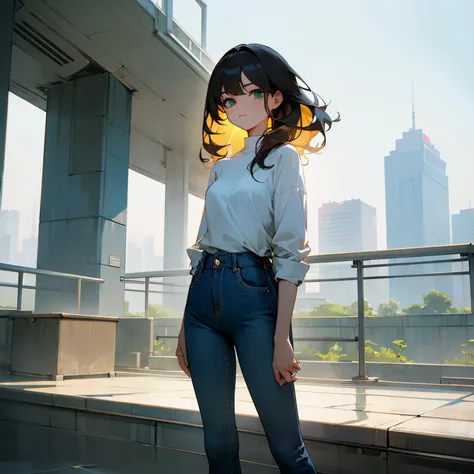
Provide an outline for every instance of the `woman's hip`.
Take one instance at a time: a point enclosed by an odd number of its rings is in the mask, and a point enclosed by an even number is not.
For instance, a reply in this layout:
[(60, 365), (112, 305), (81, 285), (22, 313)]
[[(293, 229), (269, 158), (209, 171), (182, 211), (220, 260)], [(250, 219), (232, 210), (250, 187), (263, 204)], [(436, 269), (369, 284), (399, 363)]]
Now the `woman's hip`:
[(213, 324), (216, 320), (220, 322), (247, 323), (255, 318), (268, 317), (275, 318), (277, 309), (278, 294), (278, 288), (275, 281), (270, 260), (251, 253), (242, 253), (236, 254), (219, 252), (215, 254), (204, 253), (191, 282), (188, 295), (185, 315), (207, 319), (211, 317)]

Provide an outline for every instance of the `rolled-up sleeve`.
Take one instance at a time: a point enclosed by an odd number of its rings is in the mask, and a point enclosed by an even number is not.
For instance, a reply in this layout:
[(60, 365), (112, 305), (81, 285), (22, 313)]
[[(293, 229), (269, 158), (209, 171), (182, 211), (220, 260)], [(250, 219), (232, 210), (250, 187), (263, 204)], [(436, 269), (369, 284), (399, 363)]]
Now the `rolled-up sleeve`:
[(286, 146), (281, 149), (280, 155), (275, 165), (275, 175), (273, 199), (273, 207), (275, 227), (275, 232), (272, 242), (272, 257), (274, 273), (277, 280), (286, 280), (300, 286), (309, 270), (309, 266), (304, 260), (311, 250), (308, 243), (307, 230), (307, 202), (304, 175), (300, 156), (294, 147)]
[[(200, 242), (207, 233), (206, 210), (204, 205), (204, 208), (196, 241), (191, 247), (187, 249), (187, 253), (190, 260), (191, 269), (190, 273), (193, 274), (202, 256), (202, 249), (200, 246)], [(217, 161), (212, 168), (210, 172), (207, 189), (213, 184), (216, 179), (217, 174), (216, 173)]]

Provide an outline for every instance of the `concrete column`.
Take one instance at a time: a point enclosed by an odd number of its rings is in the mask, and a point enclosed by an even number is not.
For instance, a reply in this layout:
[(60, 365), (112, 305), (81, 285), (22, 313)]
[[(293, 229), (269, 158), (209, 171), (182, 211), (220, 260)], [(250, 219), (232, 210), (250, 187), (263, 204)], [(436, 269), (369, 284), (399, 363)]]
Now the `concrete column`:
[[(126, 221), (130, 136), (131, 104), (132, 93), (108, 73), (78, 79), (52, 88), (48, 92), (48, 100), (38, 250), (38, 268), (96, 277), (106, 279), (104, 284), (83, 283), (81, 313), (119, 316), (123, 315), (124, 286), (120, 279), (124, 272), (126, 241)], [(36, 296), (36, 311), (65, 311), (76, 312), (76, 282), (42, 277), (37, 280), (37, 286), (66, 290), (72, 293), (63, 293), (47, 290), (38, 290)]]
[(166, 151), (166, 171), (165, 214), (164, 260), (164, 269), (188, 268), (186, 253), (187, 235), (188, 209), (189, 179), (189, 165), (188, 160), (170, 151)]
[[(176, 154), (171, 151), (166, 151), (166, 158), (165, 224), (164, 235), (164, 269), (188, 268), (188, 263), (186, 253), (188, 213), (189, 175), (189, 164), (187, 159)], [(163, 294), (163, 305), (181, 315), (185, 302), (184, 287), (188, 279), (182, 278), (167, 278), (163, 281), (183, 287), (163, 286), (164, 291), (171, 294)], [(173, 295), (176, 291), (180, 295)]]
[(8, 99), (10, 83), (10, 75), (11, 69), (13, 29), (15, 5), (15, 0), (2, 0), (0, 3), (0, 210), (2, 207), (3, 181), (5, 158), (6, 130), (7, 123), (8, 103)]

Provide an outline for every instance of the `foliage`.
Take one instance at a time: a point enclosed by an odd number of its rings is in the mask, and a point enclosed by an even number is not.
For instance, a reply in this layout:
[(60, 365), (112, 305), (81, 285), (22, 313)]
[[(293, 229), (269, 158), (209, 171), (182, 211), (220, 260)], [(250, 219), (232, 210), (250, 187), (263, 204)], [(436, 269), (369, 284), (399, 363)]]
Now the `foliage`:
[(379, 305), (378, 312), (378, 316), (384, 317), (395, 316), (399, 314), (400, 310), (400, 303), (391, 298), (387, 303), (382, 303)]
[(413, 304), (409, 307), (404, 309), (403, 312), (404, 315), (409, 315), (407, 316), (413, 315), (417, 315), (424, 314), (424, 306), (421, 304), (415, 303), (417, 304)]
[(456, 358), (452, 361), (445, 361), (446, 364), (467, 365), (474, 365), (474, 339), (472, 339), (467, 342), (460, 345), (460, 352), (462, 353), (462, 357)]
[(342, 354), (343, 350), (341, 346), (336, 343), (335, 345), (330, 348), (328, 352), (314, 351), (309, 348), (304, 348), (302, 352), (298, 356), (303, 360), (307, 360), (330, 361), (338, 361), (342, 360), (347, 357), (347, 354)]
[[(358, 314), (358, 303), (359, 302), (355, 301), (348, 307), (348, 314), (350, 315), (357, 316)], [(369, 306), (368, 300), (364, 300), (364, 314), (367, 316), (371, 316), (373, 313), (373, 308)]]
[(423, 304), (414, 304), (403, 310), (404, 314), (409, 315), (431, 315), (442, 314), (459, 313), (458, 309), (452, 305), (452, 299), (447, 296), (446, 293), (442, 293), (437, 290), (432, 290), (428, 293), (422, 295), (423, 299)]
[(154, 354), (157, 355), (165, 355), (165, 353), (167, 353), (171, 351), (171, 349), (165, 347), (165, 341), (162, 340), (157, 337), (154, 341)]
[(398, 349), (396, 350), (389, 348), (381, 347), (376, 343), (367, 339), (365, 343), (366, 360), (369, 361), (384, 362), (407, 363), (413, 362), (407, 358), (403, 353), (404, 349), (406, 349), (407, 345), (405, 340), (396, 340), (392, 342)]
[(337, 304), (327, 303), (323, 303), (319, 305), (309, 314), (312, 316), (347, 316), (347, 307)]
[(154, 305), (150, 304), (148, 307), (148, 316), (152, 318), (163, 317), (163, 318), (170, 317), (176, 317), (175, 313), (170, 309), (165, 307), (162, 305)]
[[(157, 305), (149, 304), (148, 309), (148, 317), (153, 318), (158, 318), (177, 317), (175, 313), (171, 309), (167, 308), (162, 305)], [(129, 311), (129, 302), (125, 300), (124, 307), (124, 315), (127, 317), (145, 317), (144, 312), (139, 312), (133, 313)]]
[[(396, 349), (380, 347), (377, 343), (369, 340), (367, 340), (365, 345), (366, 361), (380, 362), (411, 363), (412, 361), (407, 358), (402, 352), (407, 348), (407, 344), (405, 340), (396, 340), (392, 342), (396, 347)], [(330, 348), (328, 352), (314, 351), (309, 348), (304, 348), (301, 353), (297, 354), (297, 357), (302, 360), (329, 361), (334, 362), (355, 361), (359, 359), (356, 353), (349, 356), (343, 352), (343, 348), (337, 343)]]
[[(329, 303), (323, 303), (317, 306), (314, 310), (309, 313), (310, 316), (323, 316), (327, 317), (342, 316), (357, 316), (358, 308), (358, 304), (356, 300), (349, 306), (345, 306), (337, 304)], [(369, 305), (369, 304), (365, 299), (364, 304), (364, 310), (366, 316), (371, 316), (373, 313), (373, 309)]]

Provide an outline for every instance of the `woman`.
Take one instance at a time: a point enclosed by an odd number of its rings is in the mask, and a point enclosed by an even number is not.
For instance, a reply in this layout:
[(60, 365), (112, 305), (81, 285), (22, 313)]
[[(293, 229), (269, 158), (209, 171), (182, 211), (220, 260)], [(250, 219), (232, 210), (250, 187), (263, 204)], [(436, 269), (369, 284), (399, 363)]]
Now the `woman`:
[[(261, 44), (238, 45), (226, 53), (216, 66), (210, 78), (204, 112), (202, 162), (213, 161), (202, 220), (196, 244), (188, 250), (193, 274), (176, 352), (181, 369), (191, 377), (202, 417), (210, 474), (236, 474), (241, 472), (234, 405), (237, 354), (242, 372), (266, 433), (272, 453), (282, 474), (315, 474), (316, 470), (308, 454), (301, 436), (293, 383), (300, 368), (292, 347), (291, 320), (298, 287), (309, 269), (303, 259), (311, 252), (307, 242), (305, 185), (300, 155), (320, 150), (325, 145), (325, 130), (330, 128), (331, 120), (310, 89), (277, 52)], [(319, 133), (323, 138), (322, 145), (315, 149), (308, 144)]]

